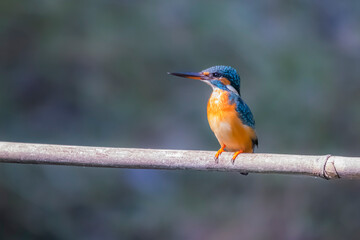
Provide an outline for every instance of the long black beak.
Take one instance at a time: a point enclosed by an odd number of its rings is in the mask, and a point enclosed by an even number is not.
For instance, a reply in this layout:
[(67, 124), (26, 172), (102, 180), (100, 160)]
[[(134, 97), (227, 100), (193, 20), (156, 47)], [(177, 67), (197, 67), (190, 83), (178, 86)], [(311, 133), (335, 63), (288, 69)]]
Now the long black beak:
[(208, 76), (202, 72), (182, 72), (172, 73), (168, 72), (168, 74), (181, 77), (194, 79), (199, 80), (207, 80), (208, 78)]

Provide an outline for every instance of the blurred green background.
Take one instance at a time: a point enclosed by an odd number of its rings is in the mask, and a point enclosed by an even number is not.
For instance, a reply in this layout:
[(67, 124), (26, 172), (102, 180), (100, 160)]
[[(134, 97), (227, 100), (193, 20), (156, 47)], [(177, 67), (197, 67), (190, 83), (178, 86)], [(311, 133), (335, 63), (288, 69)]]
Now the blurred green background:
[[(259, 145), (257, 152), (360, 156), (360, 5), (358, 1), (190, 1), (88, 0), (22, 1), (2, 0), (0, 6), (0, 141), (8, 141), (117, 147), (217, 150), (219, 146), (206, 121), (206, 104), (212, 89), (199, 82), (167, 76), (167, 71), (198, 71), (214, 65), (231, 65), (240, 72), (242, 96), (251, 108), (256, 120)], [(0, 239), (281, 239), (360, 239), (360, 183), (355, 181), (327, 181), (306, 177), (251, 174), (247, 177), (234, 173), (135, 170), (0, 164)]]

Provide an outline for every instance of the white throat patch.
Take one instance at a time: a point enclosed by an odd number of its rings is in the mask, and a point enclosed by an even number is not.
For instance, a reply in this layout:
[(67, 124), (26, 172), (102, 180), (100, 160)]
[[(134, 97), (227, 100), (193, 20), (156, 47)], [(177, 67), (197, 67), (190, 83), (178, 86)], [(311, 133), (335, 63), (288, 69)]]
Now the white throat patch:
[(205, 80), (201, 80), (201, 81), (206, 83), (207, 84), (213, 88), (211, 89), (215, 89), (215, 88), (209, 81)]
[[(229, 85), (225, 85), (229, 91), (230, 91), (234, 93), (239, 96), (240, 96), (238, 92), (233, 86)], [(206, 83), (207, 84), (212, 87), (213, 90), (217, 88), (208, 81), (206, 80), (201, 80), (201, 81)]]

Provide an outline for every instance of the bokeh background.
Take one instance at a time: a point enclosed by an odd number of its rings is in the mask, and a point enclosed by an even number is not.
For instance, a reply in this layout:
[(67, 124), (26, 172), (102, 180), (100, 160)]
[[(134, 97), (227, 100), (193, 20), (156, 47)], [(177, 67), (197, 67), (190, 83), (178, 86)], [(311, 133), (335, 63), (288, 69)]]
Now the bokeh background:
[[(90, 0), (22, 1), (2, 0), (0, 6), (0, 141), (9, 141), (75, 145), (178, 149), (217, 150), (219, 146), (208, 125), (206, 118), (206, 106), (211, 90), (208, 86), (199, 82), (167, 76), (167, 71), (198, 71), (214, 65), (231, 65), (240, 72), (242, 96), (251, 108), (256, 120), (259, 139), (258, 152), (303, 154), (330, 154), (360, 157), (360, 5), (358, 1), (280, 1), (185, 1), (167, 0), (142, 1)], [(281, 239), (360, 239), (360, 183), (355, 181), (327, 181), (306, 177), (251, 174), (246, 177), (236, 173), (136, 170), (2, 164), (0, 168), (0, 239)]]

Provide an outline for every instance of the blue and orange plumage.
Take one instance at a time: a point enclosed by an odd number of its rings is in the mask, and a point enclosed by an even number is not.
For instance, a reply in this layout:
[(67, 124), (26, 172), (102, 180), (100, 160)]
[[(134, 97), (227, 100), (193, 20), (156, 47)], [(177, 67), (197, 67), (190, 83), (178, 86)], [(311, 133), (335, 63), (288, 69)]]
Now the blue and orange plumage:
[(255, 122), (250, 109), (240, 97), (240, 78), (235, 69), (228, 66), (215, 66), (196, 73), (183, 72), (179, 73), (170, 73), (173, 75), (201, 80), (210, 85), (214, 89), (208, 102), (207, 111), (207, 115), (210, 127), (214, 133), (221, 146), (215, 156), (216, 163), (218, 158), (223, 151), (231, 151), (235, 152), (232, 158), (232, 163), (240, 153), (253, 153), (255, 145), (258, 145), (258, 141), (255, 129)]

